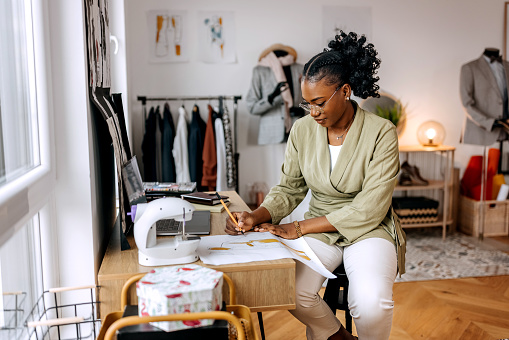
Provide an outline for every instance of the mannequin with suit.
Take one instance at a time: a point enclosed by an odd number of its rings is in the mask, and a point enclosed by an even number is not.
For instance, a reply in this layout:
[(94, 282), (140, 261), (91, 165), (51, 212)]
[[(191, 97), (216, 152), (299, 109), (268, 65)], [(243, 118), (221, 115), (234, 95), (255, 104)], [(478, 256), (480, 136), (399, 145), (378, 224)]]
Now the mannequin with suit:
[(460, 94), (462, 103), (465, 109), (466, 117), (462, 133), (461, 142), (466, 144), (470, 144), (488, 146), (498, 141), (506, 140), (508, 136), (502, 125), (509, 119), (508, 108), (508, 93), (507, 93), (509, 74), (509, 62), (502, 60), (498, 49), (490, 48), (486, 48), (481, 57), (465, 64), (461, 67), (460, 78)]
[(467, 169), (463, 178), (461, 190), (463, 194), (475, 188), (463, 187), (464, 183), (474, 182), (480, 186), (479, 225), (479, 238), (483, 240), (484, 228), (484, 217), (483, 200), (492, 198), (485, 196), (491, 191), (486, 188), (491, 188), (493, 179), (489, 177), (488, 148), (497, 141), (501, 142), (508, 139), (508, 131), (505, 127), (508, 122), (508, 95), (509, 63), (503, 60), (498, 49), (492, 48), (486, 48), (483, 53), (478, 59), (468, 62), (461, 67), (460, 80), (460, 96), (465, 109), (466, 117), (460, 142), (467, 144), (479, 145), (484, 147), (482, 164), (481, 168)]
[(251, 114), (260, 116), (258, 139), (258, 144), (275, 144), (284, 142), (294, 121), (304, 114), (298, 106), (302, 98), (300, 86), (300, 80), (302, 75), (303, 65), (296, 63), (297, 53), (292, 47), (280, 44), (274, 44), (262, 52), (259, 58), (259, 62), (253, 70), (251, 85), (246, 97), (246, 102), (248, 109)]

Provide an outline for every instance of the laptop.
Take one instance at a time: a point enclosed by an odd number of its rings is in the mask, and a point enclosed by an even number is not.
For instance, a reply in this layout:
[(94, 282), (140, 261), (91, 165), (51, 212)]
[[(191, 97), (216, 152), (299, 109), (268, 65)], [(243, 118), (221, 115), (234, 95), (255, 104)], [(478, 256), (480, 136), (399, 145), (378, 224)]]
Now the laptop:
[[(197, 235), (210, 235), (210, 217), (211, 211), (194, 211), (191, 220), (185, 222), (186, 234)], [(176, 235), (180, 232), (182, 232), (182, 226), (183, 222), (179, 222), (172, 219), (164, 219), (156, 222), (156, 236), (172, 236)]]

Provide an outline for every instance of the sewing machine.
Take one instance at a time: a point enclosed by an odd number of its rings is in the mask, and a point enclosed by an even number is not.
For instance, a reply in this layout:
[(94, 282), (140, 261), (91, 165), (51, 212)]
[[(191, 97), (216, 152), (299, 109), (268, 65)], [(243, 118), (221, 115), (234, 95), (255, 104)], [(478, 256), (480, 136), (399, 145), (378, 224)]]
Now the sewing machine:
[[(191, 203), (179, 198), (169, 197), (154, 200), (148, 203), (142, 203), (132, 207), (131, 216), (134, 221), (134, 239), (139, 251), (139, 264), (145, 266), (155, 266), (190, 263), (196, 261), (200, 257), (195, 253), (200, 240), (200, 237), (187, 235), (185, 231), (185, 221), (191, 220), (194, 209)], [(177, 221), (183, 221), (183, 228), (182, 233), (174, 237), (162, 238), (156, 238), (156, 222), (162, 219), (174, 219)]]

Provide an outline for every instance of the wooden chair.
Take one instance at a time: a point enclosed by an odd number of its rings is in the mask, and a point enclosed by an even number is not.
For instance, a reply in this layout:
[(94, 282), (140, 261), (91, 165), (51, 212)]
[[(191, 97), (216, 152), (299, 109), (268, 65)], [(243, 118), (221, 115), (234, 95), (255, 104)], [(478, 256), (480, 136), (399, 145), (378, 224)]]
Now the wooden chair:
[(335, 279), (328, 279), (326, 287), (323, 298), (333, 312), (336, 313), (336, 310), (344, 310), (346, 323), (345, 328), (352, 334), (352, 318), (348, 306), (348, 297), (349, 281), (347, 276), (345, 270), (343, 263), (332, 272), (338, 277)]
[(128, 293), (131, 285), (141, 279), (146, 273), (135, 275), (126, 281), (122, 289), (121, 298), (121, 307), (120, 311), (109, 313), (103, 321), (99, 334), (96, 340), (109, 340), (113, 339), (117, 331), (123, 327), (153, 322), (204, 319), (226, 320), (236, 329), (236, 339), (242, 340), (247, 339), (259, 340), (258, 335), (254, 330), (252, 326), (251, 313), (248, 307), (243, 305), (237, 305), (236, 302), (235, 288), (233, 282), (229, 276), (223, 274), (224, 281), (228, 284), (230, 301), (226, 307), (226, 311), (219, 311), (192, 313), (174, 314), (159, 316), (143, 316), (145, 317), (134, 316), (122, 317), (127, 301)]

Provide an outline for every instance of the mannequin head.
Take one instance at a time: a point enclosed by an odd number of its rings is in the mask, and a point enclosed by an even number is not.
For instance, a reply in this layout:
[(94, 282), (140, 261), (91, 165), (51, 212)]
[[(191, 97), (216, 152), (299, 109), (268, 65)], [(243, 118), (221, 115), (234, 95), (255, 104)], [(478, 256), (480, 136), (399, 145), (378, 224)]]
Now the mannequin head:
[(347, 34), (342, 31), (328, 45), (329, 48), (311, 58), (304, 66), (303, 82), (315, 83), (322, 82), (327, 86), (338, 87), (347, 83), (355, 95), (364, 99), (371, 96), (376, 97), (380, 96), (377, 92), (379, 87), (376, 83), (379, 79), (376, 74), (381, 62), (376, 56), (377, 52), (374, 48), (373, 44), (366, 44), (366, 37), (362, 35), (359, 39), (356, 33), (352, 32)]
[(483, 54), (488, 57), (498, 58), (500, 54), (499, 55), (499, 50), (495, 48), (485, 48), (484, 52)]

